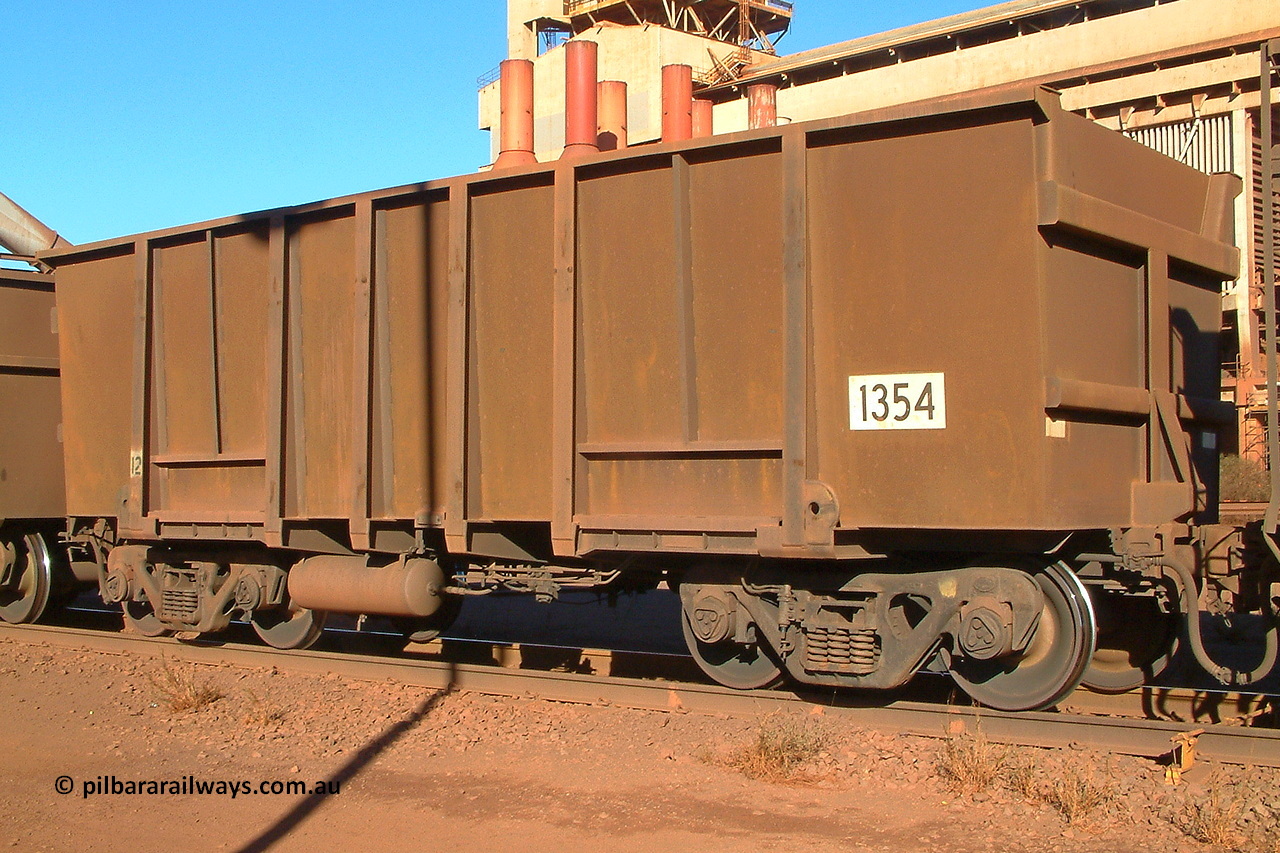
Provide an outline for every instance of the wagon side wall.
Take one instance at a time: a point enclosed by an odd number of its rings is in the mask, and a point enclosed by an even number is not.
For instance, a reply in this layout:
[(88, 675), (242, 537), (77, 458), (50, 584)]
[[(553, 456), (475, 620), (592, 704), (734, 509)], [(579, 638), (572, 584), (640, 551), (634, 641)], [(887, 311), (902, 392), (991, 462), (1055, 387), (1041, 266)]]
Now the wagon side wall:
[(812, 136), (808, 149), (809, 252), (814, 371), (811, 415), (818, 432), (809, 465), (812, 478), (828, 486), (838, 501), (841, 528), (1037, 529), (1044, 525), (1047, 487), (1043, 469), (1039, 320), (1042, 309), (1036, 258), (1034, 125), (1031, 111), (1023, 110), (899, 125), (878, 131)]
[(148, 537), (257, 539), (273, 544), (310, 548), (376, 547), (383, 535), (392, 551), (412, 544), (412, 525), (440, 523), (444, 501), (444, 416), (448, 246), (448, 192), (419, 190), (182, 228), (116, 242), (60, 257), (62, 350), (71, 515), (118, 518), (125, 535)]
[[(415, 528), (441, 532), (451, 552), (540, 559), (615, 549), (830, 555), (868, 530), (1065, 530), (1172, 521), (1212, 505), (1216, 287), (1235, 262), (1222, 221), (1230, 188), (1061, 110), (1046, 93), (904, 109), (416, 185), (131, 238), (51, 256), (66, 286), (61, 316), (72, 514), (120, 516), (125, 530), (139, 536), (250, 538), (299, 549), (408, 549)], [(856, 428), (862, 421), (910, 420), (911, 429)]]

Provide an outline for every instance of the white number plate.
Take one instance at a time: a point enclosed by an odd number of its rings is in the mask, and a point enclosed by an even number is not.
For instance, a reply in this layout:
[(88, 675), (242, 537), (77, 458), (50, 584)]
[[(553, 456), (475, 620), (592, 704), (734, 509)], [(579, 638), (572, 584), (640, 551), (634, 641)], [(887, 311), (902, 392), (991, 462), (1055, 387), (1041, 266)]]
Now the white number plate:
[(850, 430), (860, 430), (946, 429), (944, 373), (919, 373), (909, 374), (849, 376)]

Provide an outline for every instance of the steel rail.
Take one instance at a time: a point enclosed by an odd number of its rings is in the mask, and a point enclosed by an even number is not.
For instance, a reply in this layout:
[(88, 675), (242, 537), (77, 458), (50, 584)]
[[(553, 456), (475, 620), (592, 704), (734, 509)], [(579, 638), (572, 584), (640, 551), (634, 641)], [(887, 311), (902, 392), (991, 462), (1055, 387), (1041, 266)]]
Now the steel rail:
[(1066, 713), (1087, 716), (1116, 716), (1143, 719), (1156, 719), (1189, 725), (1206, 723), (1240, 725), (1271, 710), (1274, 697), (1265, 693), (1257, 693), (1150, 686), (1120, 694), (1101, 694), (1080, 688), (1059, 703), (1058, 709)]
[(334, 674), (360, 680), (391, 680), (414, 686), (595, 705), (611, 705), (646, 710), (753, 716), (782, 711), (817, 713), (852, 727), (939, 738), (959, 730), (979, 730), (992, 741), (1037, 747), (1087, 747), (1110, 752), (1156, 758), (1170, 753), (1175, 736), (1202, 728), (1196, 749), (1199, 756), (1228, 763), (1280, 767), (1280, 730), (1043, 712), (1007, 713), (972, 707), (949, 706), (902, 700), (885, 702), (841, 692), (821, 696), (777, 691), (738, 691), (718, 686), (528, 670), (436, 660), (396, 658), (318, 651), (283, 651), (247, 645), (193, 642), (36, 625), (0, 625), (0, 639), (84, 650), (175, 658), (190, 662), (272, 667), (296, 672)]
[(1219, 505), (1219, 519), (1226, 524), (1228, 519), (1253, 520), (1263, 520), (1268, 505), (1267, 501), (1221, 501)]

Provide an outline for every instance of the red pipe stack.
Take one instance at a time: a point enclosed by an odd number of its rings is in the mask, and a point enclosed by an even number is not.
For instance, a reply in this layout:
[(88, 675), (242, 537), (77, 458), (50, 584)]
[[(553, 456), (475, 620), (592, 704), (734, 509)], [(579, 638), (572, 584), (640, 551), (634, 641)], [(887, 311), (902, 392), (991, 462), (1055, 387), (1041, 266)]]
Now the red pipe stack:
[(665, 65), (662, 70), (662, 142), (687, 140), (693, 136), (693, 101), (692, 70), (689, 65)]
[(532, 60), (510, 59), (501, 62), (500, 93), (501, 102), (500, 125), (500, 153), (494, 164), (494, 169), (535, 164), (533, 103), (534, 95), (534, 68)]
[(701, 138), (712, 136), (714, 132), (713, 117), (713, 102), (703, 99), (694, 99), (692, 107), (692, 137)]
[(583, 40), (571, 40), (565, 44), (566, 80), (566, 104), (565, 147), (561, 157), (567, 159), (593, 154), (599, 151), (597, 142), (598, 126), (597, 78), (598, 68), (598, 45), (594, 42)]
[(749, 116), (748, 125), (749, 129), (757, 129), (773, 127), (777, 125), (777, 86), (773, 84), (763, 83), (748, 85), (748, 104)]
[(599, 150), (604, 151), (623, 149), (628, 146), (627, 95), (627, 83), (620, 81), (603, 81), (598, 84), (598, 117), (597, 142)]

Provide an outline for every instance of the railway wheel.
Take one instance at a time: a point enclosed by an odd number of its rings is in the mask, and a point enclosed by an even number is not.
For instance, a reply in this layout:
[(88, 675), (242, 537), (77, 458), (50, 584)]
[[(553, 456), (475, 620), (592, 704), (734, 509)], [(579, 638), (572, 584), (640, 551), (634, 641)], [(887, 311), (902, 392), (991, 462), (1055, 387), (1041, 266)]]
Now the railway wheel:
[(0, 541), (0, 560), (10, 568), (5, 574), (11, 579), (0, 592), (0, 619), (9, 623), (28, 623), (37, 621), (43, 614), (48, 604), (53, 582), (52, 560), (43, 537), (38, 533), (30, 533), (14, 539)]
[(265, 642), (272, 647), (283, 650), (306, 649), (315, 644), (322, 634), (327, 617), (327, 612), (301, 608), (297, 609), (279, 609), (255, 610), (251, 616), (251, 622), (255, 632)]
[(762, 639), (750, 644), (735, 641), (734, 620), (740, 618), (732, 596), (726, 595), (729, 585), (710, 571), (694, 569), (682, 580), (679, 587), (682, 606), (682, 630), (688, 649), (700, 668), (717, 683), (735, 689), (757, 689), (775, 686), (784, 680), (783, 666), (771, 648)]
[(1167, 667), (1178, 648), (1180, 618), (1177, 612), (1165, 612), (1156, 597), (1126, 595), (1094, 587), (1093, 602), (1098, 621), (1097, 648), (1082, 681), (1083, 685), (1094, 692), (1112, 694), (1125, 693), (1147, 684)]
[(1094, 655), (1097, 631), (1096, 622), (1088, 592), (1081, 581), (1067, 566), (1059, 563), (1033, 575), (1044, 595), (1044, 603), (1036, 631), (1026, 650), (1019, 656), (983, 661), (966, 658), (954, 658), (951, 668), (952, 677), (972, 698), (989, 707), (1009, 711), (1038, 710), (1053, 706), (1077, 687)]
[(173, 634), (172, 630), (165, 626), (160, 620), (149, 601), (126, 600), (121, 604), (125, 626), (133, 632), (149, 637), (158, 637)]
[(721, 685), (736, 689), (756, 689), (772, 687), (782, 682), (784, 677), (782, 666), (775, 658), (771, 650), (760, 642), (749, 646), (728, 641), (716, 643), (704, 643), (694, 635), (689, 624), (689, 618), (686, 613), (682, 618), (683, 632), (688, 648), (699, 667), (710, 677)]

